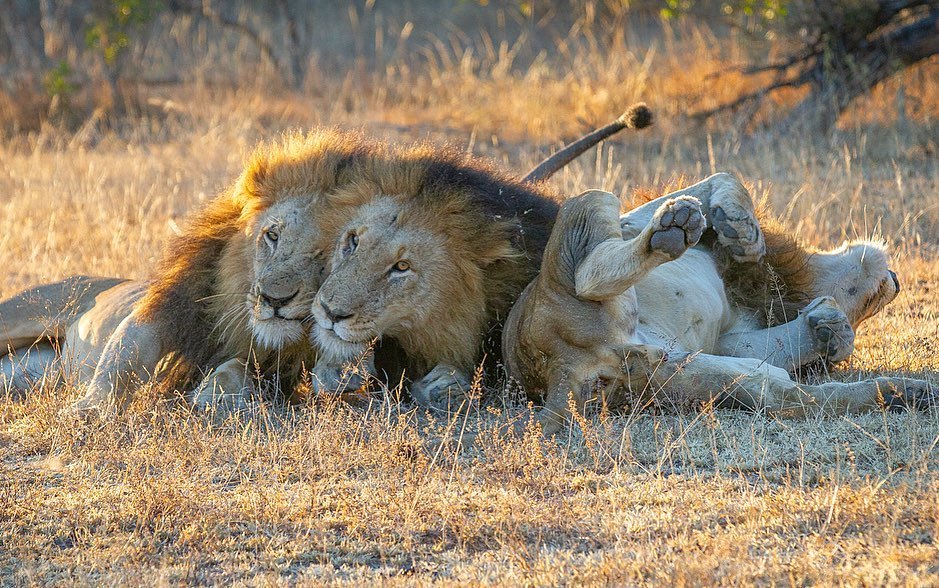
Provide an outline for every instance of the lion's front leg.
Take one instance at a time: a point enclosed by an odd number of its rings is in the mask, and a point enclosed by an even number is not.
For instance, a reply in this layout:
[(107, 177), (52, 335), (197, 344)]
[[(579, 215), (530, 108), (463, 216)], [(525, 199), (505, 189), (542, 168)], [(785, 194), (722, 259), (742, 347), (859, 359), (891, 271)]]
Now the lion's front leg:
[(149, 381), (154, 374), (162, 355), (162, 344), (157, 330), (154, 325), (141, 321), (132, 313), (121, 322), (109, 338), (91, 379), (85, 389), (84, 395), (69, 408), (71, 412), (80, 414), (91, 411), (108, 412), (122, 407), (129, 402), (132, 390), (138, 386)]
[(848, 317), (832, 297), (821, 297), (811, 302), (793, 321), (767, 329), (749, 330), (745, 324), (720, 336), (717, 353), (724, 355), (759, 359), (791, 372), (820, 359), (827, 362), (838, 362), (848, 358), (853, 353), (855, 334)]
[(761, 260), (766, 252), (765, 240), (757, 219), (754, 204), (748, 191), (736, 177), (727, 173), (718, 173), (684, 189), (660, 197), (630, 211), (620, 217), (620, 222), (624, 238), (636, 236), (652, 218), (657, 208), (669, 199), (685, 196), (697, 198), (701, 203), (707, 222), (707, 226), (715, 231), (719, 245), (728, 250), (733, 258), (739, 262), (755, 262)]

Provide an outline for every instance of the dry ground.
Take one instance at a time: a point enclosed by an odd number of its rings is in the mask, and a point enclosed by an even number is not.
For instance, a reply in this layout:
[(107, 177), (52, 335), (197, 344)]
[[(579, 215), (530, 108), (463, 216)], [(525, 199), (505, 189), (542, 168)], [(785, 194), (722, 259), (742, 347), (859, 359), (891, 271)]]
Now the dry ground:
[[(76, 390), (39, 388), (24, 398), (0, 397), (0, 584), (105, 584), (116, 585), (352, 583), (419, 584), (759, 584), (939, 585), (939, 411), (790, 421), (731, 411), (599, 415), (556, 441), (488, 435), (467, 455), (424, 452), (421, 441), (456, 423), (436, 423), (385, 402), (366, 407), (261, 403), (246, 417), (214, 425), (171, 398), (143, 398), (113, 423), (76, 423), (57, 415)], [(372, 74), (360, 86), (349, 76), (312, 99), (251, 86), (229, 91), (196, 84), (153, 93), (158, 110), (111, 131), (93, 123), (73, 134), (49, 128), (0, 142), (0, 294), (75, 273), (145, 277), (177, 222), (234, 178), (245, 154), (256, 141), (287, 127), (331, 123), (358, 126), (391, 140), (419, 137), (448, 140), (524, 173), (551, 146), (592, 124), (603, 122), (634, 99), (647, 99), (661, 118), (654, 130), (612, 141), (553, 180), (570, 193), (598, 186), (628, 196), (632, 189), (726, 169), (738, 173), (807, 241), (827, 247), (853, 237), (885, 237), (904, 288), (896, 302), (862, 327), (855, 356), (832, 377), (852, 379), (876, 370), (939, 379), (939, 63), (930, 63), (886, 85), (847, 116), (831, 139), (807, 132), (745, 141), (733, 121), (692, 128), (678, 114), (745, 88), (741, 79), (707, 90), (702, 77), (725, 59), (706, 33), (660, 52), (615, 45), (572, 56), (569, 70), (496, 68), (506, 57), (495, 53), (476, 68), (446, 61), (409, 73)], [(526, 409), (513, 402), (492, 405), (468, 422), (486, 428)]]

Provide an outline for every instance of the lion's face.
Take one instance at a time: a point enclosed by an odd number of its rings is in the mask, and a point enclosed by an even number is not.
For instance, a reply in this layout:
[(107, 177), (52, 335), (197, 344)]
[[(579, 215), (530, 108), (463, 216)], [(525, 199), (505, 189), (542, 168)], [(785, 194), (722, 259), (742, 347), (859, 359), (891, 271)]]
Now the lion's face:
[(248, 235), (254, 244), (253, 279), (246, 297), (250, 325), (255, 340), (264, 347), (276, 349), (301, 341), (307, 335), (306, 322), (310, 314), (311, 303), (321, 282), (325, 267), (325, 259), (321, 250), (317, 249), (316, 229), (312, 219), (313, 196), (296, 196), (278, 202), (259, 214), (249, 228)]
[(823, 271), (818, 272), (820, 291), (831, 292), (855, 328), (862, 322), (878, 312), (895, 299), (901, 289), (895, 273), (888, 267), (889, 259), (885, 249), (880, 245), (870, 242), (844, 243), (833, 252), (818, 254), (818, 266)]
[(450, 294), (456, 269), (444, 239), (419, 223), (411, 222), (405, 218), (406, 212), (390, 197), (381, 197), (363, 207), (344, 228), (336, 244), (328, 277), (319, 290), (312, 307), (312, 313), (315, 320), (312, 336), (319, 348), (336, 359), (349, 360), (362, 352), (372, 340), (384, 335), (395, 336), (421, 329)]

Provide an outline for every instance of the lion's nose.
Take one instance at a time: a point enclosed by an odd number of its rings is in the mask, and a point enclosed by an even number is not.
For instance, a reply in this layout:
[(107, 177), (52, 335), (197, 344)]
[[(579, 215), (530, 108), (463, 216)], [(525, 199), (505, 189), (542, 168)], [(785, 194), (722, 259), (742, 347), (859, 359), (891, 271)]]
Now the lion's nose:
[(893, 271), (888, 269), (888, 273), (892, 279), (894, 284), (896, 294), (900, 294), (899, 293), (901, 289), (900, 284), (897, 276)]
[(262, 292), (260, 295), (263, 301), (275, 311), (283, 307), (293, 300), (298, 295), (299, 289), (289, 296), (278, 298), (272, 297)]
[(346, 319), (350, 318), (355, 315), (348, 313), (350, 314), (345, 314), (337, 312), (330, 308), (325, 302), (321, 302), (321, 306), (325, 313), (328, 319), (334, 324)]

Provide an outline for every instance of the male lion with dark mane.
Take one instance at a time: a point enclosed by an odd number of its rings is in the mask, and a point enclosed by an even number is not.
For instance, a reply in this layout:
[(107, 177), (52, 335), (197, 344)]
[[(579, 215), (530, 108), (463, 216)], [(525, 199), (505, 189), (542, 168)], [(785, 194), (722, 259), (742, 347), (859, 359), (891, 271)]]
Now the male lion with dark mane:
[(316, 224), (309, 222), (319, 209), (330, 207), (329, 193), (351, 179), (355, 161), (367, 148), (359, 134), (328, 131), (308, 134), (288, 134), (280, 141), (260, 146), (250, 157), (242, 174), (232, 186), (191, 217), (182, 234), (171, 241), (151, 280), (144, 282), (79, 277), (28, 290), (0, 304), (0, 315), (7, 344), (21, 352), (3, 358), (3, 370), (13, 384), (24, 388), (33, 379), (59, 367), (75, 378), (85, 393), (72, 407), (79, 411), (119, 407), (127, 402), (135, 387), (156, 377), (172, 387), (189, 386), (205, 376), (194, 397), (196, 404), (219, 403), (236, 408), (242, 405), (256, 367), (262, 373), (276, 372), (287, 383), (298, 378), (303, 365), (310, 364), (315, 356), (309, 342), (305, 321), (323, 273), (325, 258)]

